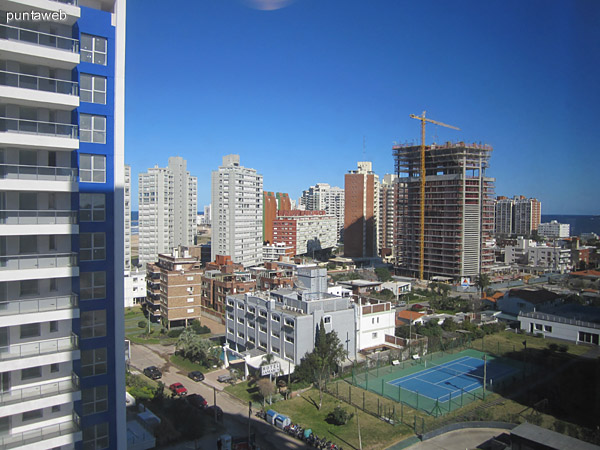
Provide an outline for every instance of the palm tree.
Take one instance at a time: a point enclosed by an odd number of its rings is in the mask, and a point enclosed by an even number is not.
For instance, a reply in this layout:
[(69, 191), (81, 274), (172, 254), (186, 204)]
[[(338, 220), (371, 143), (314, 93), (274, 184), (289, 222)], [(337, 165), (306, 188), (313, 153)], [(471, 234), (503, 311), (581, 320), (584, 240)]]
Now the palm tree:
[(489, 275), (484, 273), (480, 273), (477, 278), (476, 283), (480, 291), (480, 298), (485, 290), (490, 284), (490, 280)]

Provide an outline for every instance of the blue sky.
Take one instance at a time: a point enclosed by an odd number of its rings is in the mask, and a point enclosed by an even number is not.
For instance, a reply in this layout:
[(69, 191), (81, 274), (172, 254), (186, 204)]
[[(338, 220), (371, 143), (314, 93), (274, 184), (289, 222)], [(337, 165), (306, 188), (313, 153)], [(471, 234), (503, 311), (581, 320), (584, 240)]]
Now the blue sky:
[(320, 181), (343, 187), (345, 173), (362, 160), (370, 160), (377, 174), (393, 173), (392, 143), (420, 142), (420, 124), (408, 116), (427, 110), (427, 117), (462, 128), (460, 132), (436, 126), (427, 127), (427, 143), (451, 140), (487, 143), (494, 148), (488, 175), (495, 177), (497, 195), (523, 195), (540, 198), (544, 214), (599, 214), (600, 57), (600, 3), (596, 0), (429, 0), (296, 0), (276, 11), (253, 8), (260, 0), (203, 0), (168, 2), (153, 0), (129, 0), (127, 7), (126, 87), (126, 162), (132, 165), (133, 209), (137, 209), (137, 174), (155, 165), (166, 166), (168, 156), (181, 156), (188, 160), (188, 170), (198, 177), (198, 207), (210, 203), (210, 177), (225, 154), (239, 153), (242, 165), (257, 169), (264, 177), (264, 190), (286, 192), (296, 200), (303, 190)]

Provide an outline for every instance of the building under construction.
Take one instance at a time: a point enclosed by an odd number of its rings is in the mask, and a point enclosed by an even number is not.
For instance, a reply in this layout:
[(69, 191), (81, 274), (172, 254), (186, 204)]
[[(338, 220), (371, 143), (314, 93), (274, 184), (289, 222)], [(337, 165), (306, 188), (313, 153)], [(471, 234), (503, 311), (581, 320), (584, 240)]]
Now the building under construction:
[[(443, 145), (425, 146), (425, 182), (424, 264), (423, 271), (425, 280), (435, 276), (445, 276), (456, 280), (462, 277), (474, 277), (487, 271), (493, 262), (493, 250), (486, 245), (492, 235), (494, 227), (494, 179), (484, 176), (492, 150), (491, 146), (449, 142)], [(398, 145), (393, 147), (396, 173), (399, 177), (397, 210), (398, 236), (396, 242), (400, 270), (407, 275), (419, 276), (421, 219), (421, 145)]]

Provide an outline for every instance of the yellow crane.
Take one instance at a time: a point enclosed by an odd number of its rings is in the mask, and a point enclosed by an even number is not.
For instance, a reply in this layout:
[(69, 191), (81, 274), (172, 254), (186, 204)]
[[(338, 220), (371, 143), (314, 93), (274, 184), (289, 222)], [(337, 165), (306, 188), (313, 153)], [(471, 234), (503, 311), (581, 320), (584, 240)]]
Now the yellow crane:
[(426, 122), (427, 122), (453, 129), (460, 130), (459, 128), (433, 120), (425, 117), (427, 112), (424, 110), (421, 116), (410, 114), (410, 118), (416, 119), (421, 121), (421, 149), (420, 194), (421, 199), (420, 206), (420, 254), (419, 277), (422, 281), (424, 277), (424, 243), (425, 221), (425, 186), (426, 182), (425, 165), (425, 132)]

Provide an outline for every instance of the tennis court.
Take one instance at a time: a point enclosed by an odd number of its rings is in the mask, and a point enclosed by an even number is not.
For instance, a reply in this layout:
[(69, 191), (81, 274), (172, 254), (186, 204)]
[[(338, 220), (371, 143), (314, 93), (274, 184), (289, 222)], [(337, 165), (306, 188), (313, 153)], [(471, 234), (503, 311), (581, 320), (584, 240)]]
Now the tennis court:
[[(465, 392), (471, 392), (483, 387), (484, 381), (484, 359), (464, 356), (456, 360), (437, 365), (429, 361), (424, 361), (425, 369), (413, 374), (392, 380), (387, 383), (404, 390), (408, 390), (429, 398), (444, 403), (453, 398), (457, 398)], [(515, 368), (504, 365), (496, 361), (489, 361), (485, 370), (487, 386), (493, 385), (494, 378), (498, 380), (517, 372)]]

